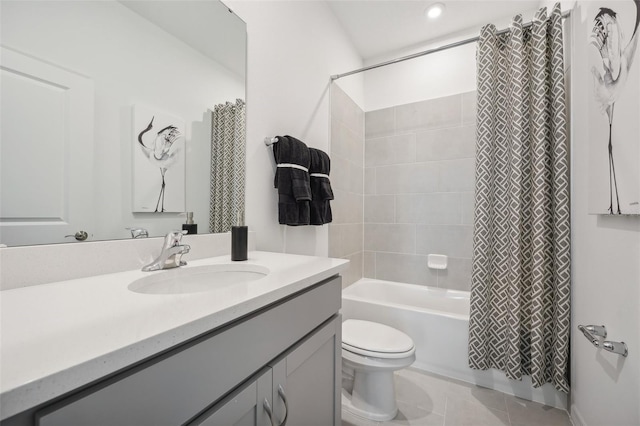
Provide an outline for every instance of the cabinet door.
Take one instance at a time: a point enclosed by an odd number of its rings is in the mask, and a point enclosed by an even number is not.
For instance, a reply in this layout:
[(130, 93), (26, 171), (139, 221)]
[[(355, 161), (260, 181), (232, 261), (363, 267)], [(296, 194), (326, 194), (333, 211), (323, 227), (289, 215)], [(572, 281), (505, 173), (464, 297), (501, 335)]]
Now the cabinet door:
[(259, 374), (255, 380), (251, 380), (239, 389), (194, 420), (189, 426), (201, 425), (206, 426), (266, 426), (270, 424), (268, 416), (264, 407), (265, 401), (271, 406), (272, 372), (269, 368)]
[(277, 362), (273, 364), (273, 383), (272, 394), (276, 424), (282, 424), (286, 415), (286, 423), (291, 426), (314, 426), (340, 425), (341, 406), (340, 397), (341, 375), (341, 316), (336, 316), (318, 329), (289, 351)]

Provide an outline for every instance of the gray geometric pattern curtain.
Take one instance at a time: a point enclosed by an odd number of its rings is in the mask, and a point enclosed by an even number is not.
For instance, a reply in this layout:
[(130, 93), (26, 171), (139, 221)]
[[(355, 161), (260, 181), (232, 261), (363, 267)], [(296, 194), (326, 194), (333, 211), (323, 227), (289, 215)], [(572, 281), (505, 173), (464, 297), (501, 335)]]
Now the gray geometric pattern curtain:
[(230, 102), (217, 105), (212, 112), (210, 199), (209, 231), (215, 233), (227, 232), (231, 230), (231, 226), (235, 225), (239, 213), (244, 219), (245, 199), (245, 102), (237, 98), (235, 104)]
[(508, 33), (497, 35), (493, 24), (482, 28), (477, 52), (478, 76), (476, 180), (470, 323), (469, 328), (469, 364), (476, 369), (495, 368), (504, 371), (509, 378), (519, 380), (522, 375), (530, 375), (536, 388), (550, 381), (560, 391), (569, 392), (568, 363), (570, 319), (570, 241), (569, 164), (565, 94), (562, 27), (560, 7), (557, 3), (547, 21), (545, 8), (538, 11), (530, 28), (523, 28), (521, 16), (516, 16)]

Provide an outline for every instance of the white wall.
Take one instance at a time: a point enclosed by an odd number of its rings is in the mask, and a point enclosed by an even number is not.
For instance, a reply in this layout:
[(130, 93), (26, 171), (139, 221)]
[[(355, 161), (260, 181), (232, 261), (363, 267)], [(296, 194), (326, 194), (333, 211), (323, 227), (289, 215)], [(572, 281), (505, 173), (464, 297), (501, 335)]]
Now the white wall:
[[(572, 230), (573, 252), (572, 318), (571, 413), (575, 425), (640, 425), (640, 216), (617, 217), (588, 214), (589, 178), (588, 115), (588, 97), (592, 95), (592, 83), (587, 61), (587, 39), (592, 23), (585, 13), (590, 2), (581, 1), (573, 12), (574, 40), (571, 76), (572, 84)], [(625, 341), (629, 348), (629, 356), (625, 358), (593, 347), (576, 328), (578, 324), (606, 325), (609, 340)], [(613, 8), (618, 4), (631, 2), (602, 2), (598, 3)], [(640, 64), (635, 62), (636, 74)]]
[[(96, 239), (130, 237), (124, 226), (142, 226), (149, 229), (151, 235), (162, 235), (172, 228), (178, 229), (185, 219), (165, 214), (162, 218), (131, 214), (131, 159), (134, 140), (131, 128), (131, 105), (142, 103), (183, 118), (187, 124), (187, 209), (196, 212), (195, 219), (203, 232), (208, 228), (210, 120), (206, 111), (218, 103), (244, 96), (244, 80), (117, 2), (49, 2), (15, 2), (3, 1), (2, 6), (2, 44), (91, 78), (95, 84), (95, 125), (94, 154), (95, 222), (94, 229), (87, 229)], [(87, 177), (88, 186), (93, 178)]]
[[(465, 45), (364, 72), (364, 111), (371, 111), (400, 105), (464, 93), (476, 90), (476, 43), (470, 43)], [(365, 61), (366, 66), (373, 65), (478, 36), (481, 28), (473, 28), (441, 38), (417, 45), (381, 56), (370, 58)], [(500, 30), (509, 26), (511, 19), (500, 19), (492, 23)], [(530, 21), (534, 12), (530, 10), (522, 10), (524, 22)]]
[[(327, 5), (319, 1), (227, 1), (228, 6), (246, 22), (248, 30), (247, 193), (246, 221), (250, 230), (257, 230), (257, 247), (261, 250), (326, 256), (328, 252), (328, 226), (287, 227), (277, 224), (277, 191), (273, 186), (275, 166), (272, 151), (263, 144), (264, 137), (287, 134), (297, 137), (312, 147), (329, 151), (329, 76), (361, 67), (361, 60)], [(358, 84), (349, 87), (357, 93)]]
[[(475, 56), (476, 46), (474, 42), (466, 45), (439, 52), (391, 65), (367, 71), (364, 77), (365, 111), (370, 111), (453, 95), (476, 90), (476, 65)], [(408, 55), (475, 36), (469, 33), (468, 37), (452, 37), (433, 43), (426, 44), (419, 47), (372, 59), (367, 61), (367, 65), (378, 63)]]

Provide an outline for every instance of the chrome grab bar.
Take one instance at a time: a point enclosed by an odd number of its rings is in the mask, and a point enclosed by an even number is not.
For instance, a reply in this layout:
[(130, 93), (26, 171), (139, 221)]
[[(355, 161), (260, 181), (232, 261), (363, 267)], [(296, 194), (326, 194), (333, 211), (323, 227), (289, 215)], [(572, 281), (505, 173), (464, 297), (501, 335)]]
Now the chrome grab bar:
[[(595, 347), (599, 347), (600, 345), (599, 339), (595, 336), (593, 335), (591, 331), (594, 330), (592, 325), (585, 326), (581, 325), (578, 325), (578, 328), (583, 334)], [(605, 331), (605, 336), (606, 334), (606, 329)], [(604, 326), (601, 327), (604, 328)]]
[(607, 338), (607, 333), (605, 325), (600, 326), (590, 325), (584, 326), (578, 324), (578, 328), (583, 334), (595, 347), (599, 348), (601, 347), (607, 351), (627, 357), (628, 355), (628, 348), (625, 342), (607, 341), (603, 341), (601, 346), (599, 338), (597, 337)]
[(607, 337), (607, 331), (605, 326), (604, 325), (600, 326), (594, 325), (588, 325), (583, 328), (586, 328), (592, 335), (605, 338)]
[(618, 354), (624, 357), (628, 357), (628, 348), (625, 342), (608, 341), (604, 341), (602, 345), (604, 349), (610, 352)]

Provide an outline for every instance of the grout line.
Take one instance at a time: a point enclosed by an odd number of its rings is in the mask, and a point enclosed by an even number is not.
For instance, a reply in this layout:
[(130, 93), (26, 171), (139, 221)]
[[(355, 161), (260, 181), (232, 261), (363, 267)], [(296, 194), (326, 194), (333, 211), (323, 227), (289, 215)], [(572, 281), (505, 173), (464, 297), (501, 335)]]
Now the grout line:
[(448, 401), (449, 397), (447, 396), (445, 396), (445, 404), (443, 416), (443, 426), (446, 426), (447, 424), (447, 420), (446, 416), (447, 410)]
[(428, 165), (432, 163), (450, 162), (454, 161), (469, 160), (475, 160), (475, 156), (463, 156), (465, 157), (460, 157), (441, 159), (437, 159), (421, 161), (408, 162), (388, 164), (377, 164), (369, 166), (365, 166), (362, 168), (373, 168), (396, 167), (400, 166), (421, 165)]

